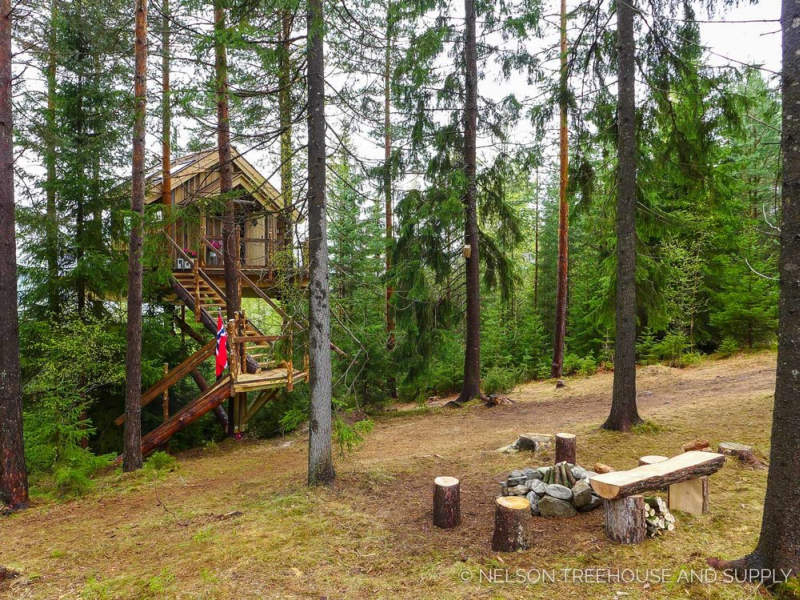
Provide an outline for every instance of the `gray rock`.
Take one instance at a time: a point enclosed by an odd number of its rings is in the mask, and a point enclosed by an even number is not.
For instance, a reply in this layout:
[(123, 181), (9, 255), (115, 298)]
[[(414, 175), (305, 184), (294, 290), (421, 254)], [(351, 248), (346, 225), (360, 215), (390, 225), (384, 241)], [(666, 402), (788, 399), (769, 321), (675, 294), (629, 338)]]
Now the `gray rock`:
[(524, 473), (528, 481), (535, 479), (540, 479), (541, 477), (536, 469), (529, 467), (524, 469), (523, 470), (523, 474)]
[(520, 470), (513, 470), (509, 475), (506, 482), (509, 487), (513, 487), (518, 485), (523, 484), (527, 481), (526, 475)]
[(507, 496), (508, 494), (508, 487), (505, 482), (500, 482), (500, 495), (503, 496)]
[(547, 496), (550, 496), (561, 500), (568, 501), (572, 500), (572, 493), (571, 489), (565, 486), (558, 484), (551, 484), (546, 486), (545, 492)]
[(519, 450), (516, 446), (515, 444), (508, 444), (510, 445), (503, 446), (497, 449), (496, 451), (500, 453), (509, 454), (513, 454), (519, 452)]
[(597, 476), (598, 475), (596, 472), (587, 470), (586, 473), (585, 477), (586, 479), (590, 479)]
[(572, 488), (573, 499), (572, 500), (574, 506), (579, 509), (590, 503), (592, 495), (592, 489), (591, 487), (586, 479), (580, 479)]
[(552, 443), (552, 435), (533, 433), (522, 433), (514, 444), (520, 450), (534, 451), (550, 446)]
[(584, 479), (587, 473), (585, 469), (577, 465), (572, 467), (571, 471), (573, 476), (577, 480)]
[(539, 496), (543, 496), (546, 492), (547, 484), (537, 479), (535, 479), (528, 482), (528, 486), (531, 491), (534, 492)]
[(531, 513), (536, 516), (540, 514), (539, 508), (538, 503), (539, 505), (539, 498), (535, 492), (531, 492), (525, 497), (529, 500), (530, 504)]
[(538, 509), (542, 517), (571, 517), (577, 514), (577, 512), (570, 502), (556, 498), (552, 496), (546, 495), (538, 501)]
[(582, 512), (587, 512), (595, 509), (602, 505), (603, 501), (599, 496), (592, 494), (589, 503), (583, 506), (579, 510)]
[(529, 490), (527, 486), (523, 484), (524, 485), (518, 485), (508, 488), (508, 495), (520, 496), (524, 496), (528, 494)]
[(538, 467), (537, 470), (540, 476), (540, 478), (543, 478), (547, 473), (549, 469), (549, 467)]

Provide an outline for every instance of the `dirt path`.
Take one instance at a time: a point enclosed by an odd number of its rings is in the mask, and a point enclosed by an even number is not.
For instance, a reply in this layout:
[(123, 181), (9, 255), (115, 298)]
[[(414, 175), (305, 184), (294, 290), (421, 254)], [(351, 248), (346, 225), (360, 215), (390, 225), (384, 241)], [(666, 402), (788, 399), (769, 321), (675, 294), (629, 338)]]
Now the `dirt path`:
[[(22, 572), (21, 578), (0, 584), (10, 598), (310, 597), (450, 597), (454, 567), (493, 560), (486, 542), (491, 533), (492, 502), (502, 475), (532, 459), (527, 456), (502, 454), (494, 451), (526, 431), (579, 433), (579, 460), (589, 465), (600, 459), (621, 468), (631, 467), (642, 453), (679, 453), (681, 441), (699, 436), (737, 440), (767, 451), (770, 397), (774, 387), (774, 353), (764, 353), (714, 361), (683, 370), (657, 366), (642, 368), (638, 375), (640, 415), (659, 424), (651, 434), (634, 436), (597, 431), (609, 410), (612, 373), (569, 379), (565, 388), (556, 390), (551, 382), (529, 383), (510, 393), (514, 405), (488, 408), (480, 404), (459, 409), (442, 409), (416, 414), (399, 412), (380, 417), (362, 447), (347, 456), (336, 456), (338, 478), (334, 488), (311, 493), (304, 487), (307, 440), (302, 434), (269, 441), (226, 442), (217, 449), (192, 451), (179, 456), (180, 470), (156, 481), (140, 475), (113, 474), (99, 479), (95, 493), (67, 503), (39, 501), (29, 510), (0, 521), (0, 564)], [(620, 561), (620, 552), (607, 544), (602, 532), (602, 517), (597, 510), (563, 522), (536, 525), (536, 556), (563, 561), (564, 539), (577, 539), (580, 552), (606, 553)], [(464, 524), (455, 535), (435, 530), (430, 525), (430, 486), (434, 475), (452, 474), (469, 483), (462, 490)], [(715, 492), (717, 502), (756, 506), (750, 520), (756, 522), (762, 474), (745, 474)], [(739, 516), (732, 538), (713, 530), (699, 543), (712, 550), (716, 544), (726, 551), (752, 543)], [(466, 595), (496, 597), (499, 591), (477, 587)], [(682, 560), (684, 539), (675, 538), (677, 560)], [(281, 594), (268, 592), (280, 584)], [(464, 598), (464, 589), (451, 596)]]
[[(443, 409), (436, 414), (402, 417), (380, 421), (357, 457), (363, 461), (403, 461), (411, 457), (433, 453), (453, 455), (496, 448), (514, 441), (519, 432), (567, 430), (579, 426), (583, 429), (599, 426), (607, 417), (610, 406), (613, 372), (603, 372), (590, 377), (568, 379), (566, 388), (556, 389), (550, 381), (523, 384), (508, 395), (516, 404), (489, 408), (479, 405), (463, 409)], [(708, 361), (694, 368), (680, 369), (657, 365), (640, 368), (637, 375), (638, 404), (640, 415), (646, 419), (660, 417), (678, 412), (686, 406), (697, 406), (709, 400), (717, 401), (721, 398), (733, 399), (773, 393), (775, 373), (774, 353), (761, 353), (720, 361)], [(391, 447), (391, 456), (385, 451)]]

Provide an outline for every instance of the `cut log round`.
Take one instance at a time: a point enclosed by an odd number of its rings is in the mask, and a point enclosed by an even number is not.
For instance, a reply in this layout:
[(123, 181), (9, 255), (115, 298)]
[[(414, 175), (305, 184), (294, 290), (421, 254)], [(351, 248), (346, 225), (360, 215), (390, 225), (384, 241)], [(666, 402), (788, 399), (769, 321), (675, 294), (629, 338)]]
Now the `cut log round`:
[(647, 531), (644, 496), (639, 495), (633, 495), (622, 498), (604, 501), (605, 515), (605, 527), (606, 535), (613, 541), (625, 544), (638, 544), (645, 540)]
[(572, 465), (576, 464), (576, 437), (574, 434), (566, 433), (557, 433), (555, 437), (555, 463), (566, 462)]
[(723, 466), (725, 458), (722, 454), (697, 451), (690, 451), (661, 462), (641, 466), (625, 471), (618, 471), (602, 474), (591, 478), (590, 483), (596, 494), (606, 499), (613, 499), (655, 489), (707, 475), (713, 474)]
[(492, 542), (492, 550), (506, 552), (526, 549), (531, 546), (531, 535), (527, 524), (531, 518), (530, 503), (526, 498), (517, 496), (501, 497), (496, 499), (495, 520)]
[(686, 452), (694, 450), (710, 450), (710, 444), (709, 440), (705, 439), (696, 439), (692, 441), (685, 443), (682, 447), (683, 451)]
[(743, 453), (752, 453), (752, 447), (742, 444), (734, 442), (720, 442), (718, 446), (718, 452), (725, 455), (738, 456)]
[(461, 520), (460, 505), (460, 484), (459, 480), (453, 477), (445, 476), (439, 476), (434, 481), (433, 516), (433, 522), (435, 526), (445, 529), (453, 528), (460, 524)]
[(718, 448), (719, 453), (737, 458), (743, 464), (756, 468), (763, 468), (766, 466), (765, 461), (758, 457), (750, 446), (734, 442), (720, 442)]
[(669, 458), (665, 456), (655, 455), (647, 455), (639, 458), (638, 465), (647, 465), (665, 461)]
[(598, 462), (594, 464), (593, 470), (597, 473), (600, 474), (610, 473), (616, 470), (612, 467), (603, 463)]

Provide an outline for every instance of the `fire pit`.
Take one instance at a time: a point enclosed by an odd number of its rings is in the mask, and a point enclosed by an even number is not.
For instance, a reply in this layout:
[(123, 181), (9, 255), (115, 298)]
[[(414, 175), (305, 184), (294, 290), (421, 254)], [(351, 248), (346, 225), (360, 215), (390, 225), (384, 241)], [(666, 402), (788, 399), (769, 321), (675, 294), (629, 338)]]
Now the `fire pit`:
[(602, 505), (602, 499), (594, 494), (588, 479), (596, 475), (593, 471), (589, 471), (580, 466), (565, 462), (561, 462), (552, 466), (528, 467), (512, 471), (504, 482), (501, 482), (501, 496), (523, 496), (529, 499), (532, 515), (546, 517), (572, 517), (579, 512), (588, 512)]

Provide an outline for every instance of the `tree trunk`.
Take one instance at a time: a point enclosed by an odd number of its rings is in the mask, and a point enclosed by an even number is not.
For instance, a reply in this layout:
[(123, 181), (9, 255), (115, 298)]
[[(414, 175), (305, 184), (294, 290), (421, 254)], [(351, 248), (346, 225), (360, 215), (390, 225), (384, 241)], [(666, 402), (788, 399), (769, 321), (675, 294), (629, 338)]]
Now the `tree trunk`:
[[(292, 259), (292, 231), (293, 183), (292, 114), (291, 91), (292, 83), (291, 34), (293, 22), (293, 14), (288, 10), (283, 10), (281, 14), (281, 53), (279, 57), (279, 92), (278, 97), (281, 134), (280, 135), (280, 167), (281, 193), (283, 200), (282, 211), (278, 223), (280, 248), (286, 256), (282, 259), (288, 262)], [(284, 266), (291, 267), (291, 263)]]
[(18, 318), (17, 307), (17, 274), (16, 265), (13, 132), (12, 93), (12, 29), (10, 0), (0, 0), (0, 306), (4, 307), (3, 316), (0, 320), (0, 422), (0, 503), (4, 503), (13, 508), (22, 508), (28, 503), (28, 488), (23, 447)]
[(536, 172), (536, 188), (534, 233), (535, 237), (534, 256), (534, 309), (538, 310), (538, 295), (539, 263), (539, 228), (540, 214), (539, 191), (539, 181), (538, 166)]
[(391, 168), (392, 139), (391, 132), (391, 69), (392, 47), (392, 2), (388, 0), (386, 11), (387, 24), (386, 29), (386, 43), (384, 67), (384, 170), (383, 177), (385, 220), (385, 272), (387, 279), (385, 293), (385, 312), (387, 335), (387, 349), (392, 350), (395, 345), (395, 324), (391, 304), (393, 289), (388, 277), (391, 267), (391, 255), (393, 239), (392, 173)]
[(643, 542), (646, 537), (645, 504), (643, 495), (633, 495), (627, 497), (604, 501), (605, 513), (605, 527), (606, 535), (613, 541), (624, 544), (637, 544)]
[(141, 426), (141, 362), (142, 340), (142, 251), (145, 181), (145, 139), (147, 48), (147, 0), (135, 0), (135, 107), (133, 139), (131, 209), (134, 217), (131, 227), (129, 247), (127, 325), (126, 384), (123, 471), (132, 471), (142, 467)]
[(226, 27), (224, 6), (222, 0), (214, 0), (215, 64), (217, 112), (217, 136), (220, 174), (220, 194), (224, 197), (226, 202), (223, 220), (223, 251), (227, 318), (231, 320), (240, 309), (239, 284), (237, 271), (239, 259), (239, 237), (235, 214), (235, 204), (231, 196), (232, 186), (232, 165), (228, 95), (228, 81), (227, 50), (223, 40)]
[(567, 100), (567, 51), (566, 28), (566, 0), (561, 0), (560, 69), (560, 84), (559, 95), (560, 117), (560, 174), (559, 197), (558, 271), (553, 358), (551, 370), (551, 378), (561, 378), (563, 370), (564, 349), (566, 329), (568, 281), (568, 229), (569, 211), (567, 199), (568, 164)]
[(528, 549), (532, 544), (532, 537), (527, 525), (531, 518), (530, 502), (526, 498), (519, 496), (501, 496), (496, 499), (494, 528), (492, 542), (492, 550), (506, 552)]
[(474, 0), (464, 0), (466, 27), (464, 48), (466, 72), (464, 123), (464, 168), (466, 180), (466, 187), (464, 199), (465, 213), (465, 244), (470, 247), (466, 261), (466, 337), (463, 384), (458, 402), (466, 402), (477, 396), (481, 396), (480, 385), (480, 295), (479, 248), (476, 197), (476, 148), (477, 126), (477, 71), (476, 18)]
[(729, 562), (710, 560), (712, 566), (791, 571), (794, 577), (800, 576), (800, 486), (796, 485), (800, 477), (800, 393), (800, 378), (797, 374), (800, 369), (800, 296), (800, 26), (800, 6), (793, 0), (782, 0), (782, 139), (781, 144), (783, 160), (782, 187), (781, 249), (779, 263), (780, 281), (777, 372), (766, 495), (759, 541), (753, 553), (738, 561)]
[(446, 529), (453, 528), (460, 524), (461, 520), (460, 505), (460, 483), (458, 479), (444, 476), (446, 477), (437, 477), (434, 482), (433, 515), (433, 522), (435, 526)]
[(635, 221), (636, 199), (636, 155), (635, 94), (634, 82), (635, 72), (635, 47), (633, 21), (635, 0), (619, 3), (617, 10), (617, 46), (619, 58), (618, 77), (618, 132), (617, 149), (618, 155), (617, 210), (616, 219), (617, 241), (616, 324), (612, 404), (610, 414), (603, 427), (612, 430), (629, 431), (633, 425), (641, 422), (637, 409), (636, 400), (635, 344), (636, 340), (636, 238)]
[[(161, 114), (162, 122), (161, 133), (162, 155), (162, 201), (165, 220), (167, 224), (166, 230), (170, 232), (172, 228), (170, 225), (172, 204), (171, 183), (171, 121), (170, 52), (170, 0), (162, 0), (162, 97)], [(201, 247), (200, 252), (205, 251)]]
[(326, 224), (326, 130), (324, 92), (324, 21), (322, 0), (309, 0), (307, 18), (308, 42), (308, 203), (310, 270), (309, 275), (309, 344), (311, 411), (309, 430), (309, 452), (308, 485), (325, 484), (332, 482), (335, 476), (332, 459), (332, 381), (330, 347), (330, 322), (327, 237)]
[(57, 0), (51, 0), (50, 29), (48, 43), (48, 61), (46, 73), (47, 91), (47, 101), (44, 162), (46, 171), (46, 214), (45, 241), (47, 268), (47, 280), (48, 310), (53, 315), (60, 314), (60, 301), (57, 284), (58, 276), (58, 216), (56, 200), (56, 117), (55, 106), (56, 84), (56, 23), (58, 16), (58, 9)]

